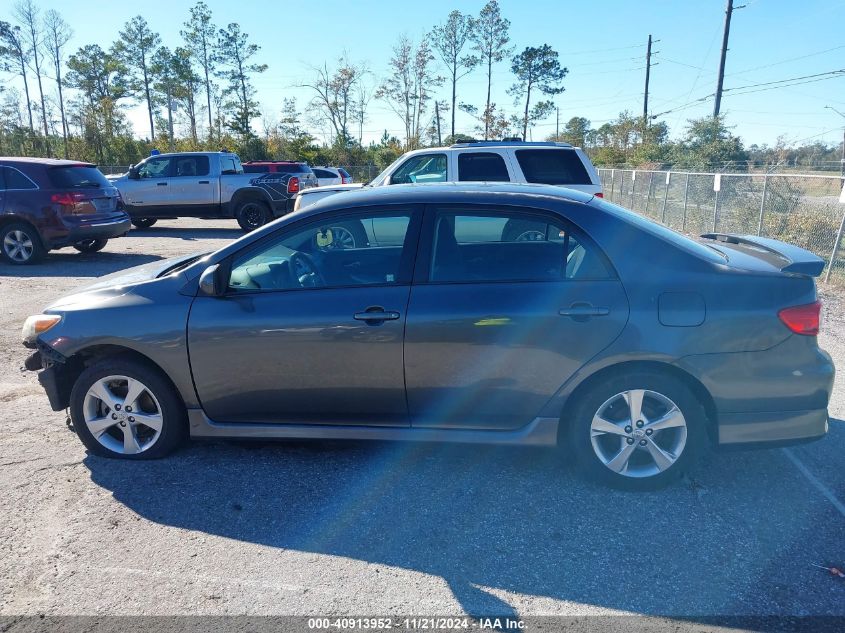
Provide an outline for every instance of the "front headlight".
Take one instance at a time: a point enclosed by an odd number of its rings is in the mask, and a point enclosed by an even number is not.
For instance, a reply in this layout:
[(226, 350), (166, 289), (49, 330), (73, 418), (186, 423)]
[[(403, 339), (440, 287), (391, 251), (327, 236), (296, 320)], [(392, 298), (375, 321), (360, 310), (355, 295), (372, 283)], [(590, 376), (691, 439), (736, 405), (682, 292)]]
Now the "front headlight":
[(61, 316), (57, 315), (40, 314), (28, 317), (25, 322), (22, 329), (22, 337), (24, 345), (34, 345), (36, 338), (42, 333), (47, 331), (57, 324), (61, 321)]

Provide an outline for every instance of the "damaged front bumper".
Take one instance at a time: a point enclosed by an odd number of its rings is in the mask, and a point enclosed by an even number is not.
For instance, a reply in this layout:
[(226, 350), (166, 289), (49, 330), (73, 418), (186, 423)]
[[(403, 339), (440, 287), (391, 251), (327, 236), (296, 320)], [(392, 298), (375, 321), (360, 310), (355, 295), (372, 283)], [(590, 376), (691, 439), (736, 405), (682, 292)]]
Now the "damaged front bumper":
[(73, 384), (70, 374), (67, 370), (68, 359), (58, 352), (40, 341), (36, 341), (36, 350), (28, 356), (24, 362), (23, 369), (29, 371), (38, 371), (37, 377), (39, 382), (47, 394), (51, 407), (55, 411), (61, 411), (69, 407), (70, 394)]

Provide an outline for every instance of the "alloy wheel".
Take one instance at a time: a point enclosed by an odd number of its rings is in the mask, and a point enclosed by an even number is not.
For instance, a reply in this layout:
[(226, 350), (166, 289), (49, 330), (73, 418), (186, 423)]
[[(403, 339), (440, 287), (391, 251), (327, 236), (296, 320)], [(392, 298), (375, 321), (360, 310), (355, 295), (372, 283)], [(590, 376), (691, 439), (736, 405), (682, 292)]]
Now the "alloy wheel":
[(7, 232), (3, 241), (3, 248), (5, 253), (11, 260), (21, 263), (28, 261), (33, 255), (35, 248), (32, 238), (25, 232), (18, 229)]
[(687, 437), (687, 425), (685, 417), (677, 405), (665, 395), (652, 390), (634, 389), (616, 394), (602, 404), (593, 417), (590, 429), (590, 438), (595, 454), (603, 465), (612, 471), (625, 477), (642, 478), (654, 476), (670, 468), (680, 457), (686, 445)]
[(158, 400), (151, 390), (139, 380), (127, 376), (113, 375), (99, 379), (89, 387), (83, 402), (83, 413), (85, 424), (94, 438), (107, 449), (116, 453), (127, 454), (136, 454), (147, 450), (153, 446), (160, 437), (163, 425), (163, 414)]

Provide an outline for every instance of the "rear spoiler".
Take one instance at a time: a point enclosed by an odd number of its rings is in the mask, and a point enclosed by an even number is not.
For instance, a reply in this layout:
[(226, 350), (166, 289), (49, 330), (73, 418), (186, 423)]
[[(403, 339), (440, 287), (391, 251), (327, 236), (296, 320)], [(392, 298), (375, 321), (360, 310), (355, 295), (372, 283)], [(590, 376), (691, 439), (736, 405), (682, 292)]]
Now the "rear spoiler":
[(725, 243), (749, 246), (764, 250), (773, 255), (787, 261), (786, 265), (780, 266), (781, 272), (799, 274), (816, 277), (821, 274), (825, 266), (825, 261), (808, 250), (774, 239), (749, 235), (740, 235), (716, 233), (708, 233), (700, 236), (704, 239), (710, 239)]

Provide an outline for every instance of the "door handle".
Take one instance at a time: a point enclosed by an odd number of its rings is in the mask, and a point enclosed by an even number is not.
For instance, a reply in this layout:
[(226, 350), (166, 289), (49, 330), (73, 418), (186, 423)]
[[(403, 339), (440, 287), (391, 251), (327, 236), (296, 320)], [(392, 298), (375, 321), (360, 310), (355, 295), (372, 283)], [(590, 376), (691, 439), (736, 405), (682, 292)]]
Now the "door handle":
[(382, 309), (373, 310), (369, 308), (367, 311), (355, 313), (352, 317), (356, 320), (363, 321), (370, 323), (380, 322), (390, 320), (396, 320), (400, 318), (400, 313), (396, 311), (385, 311)]
[(559, 310), (558, 315), (575, 318), (587, 318), (595, 316), (604, 316), (609, 314), (609, 309), (606, 307), (596, 307), (591, 305), (577, 304), (567, 308)]
[(166, 186), (169, 184), (166, 182), (159, 182), (158, 181), (157, 186)]
[(210, 181), (205, 180), (203, 181), (199, 181), (198, 184), (210, 184)]

